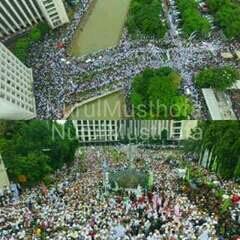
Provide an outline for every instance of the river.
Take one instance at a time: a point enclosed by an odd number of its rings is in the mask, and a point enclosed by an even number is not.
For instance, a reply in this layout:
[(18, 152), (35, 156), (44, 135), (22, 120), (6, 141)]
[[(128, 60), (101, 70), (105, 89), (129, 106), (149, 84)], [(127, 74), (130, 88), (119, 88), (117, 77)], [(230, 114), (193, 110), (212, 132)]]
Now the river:
[(131, 0), (94, 0), (93, 5), (90, 9), (88, 14), (85, 17), (79, 27), (73, 39), (70, 51), (71, 55), (76, 56), (81, 56), (89, 54), (98, 51), (98, 50), (116, 46), (118, 44), (127, 15)]

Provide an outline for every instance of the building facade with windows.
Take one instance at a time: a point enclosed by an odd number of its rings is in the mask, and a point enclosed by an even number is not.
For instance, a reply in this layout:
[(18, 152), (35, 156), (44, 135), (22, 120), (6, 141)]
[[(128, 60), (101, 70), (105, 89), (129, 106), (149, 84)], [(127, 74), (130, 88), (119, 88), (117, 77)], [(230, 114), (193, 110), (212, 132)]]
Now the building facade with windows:
[(163, 120), (123, 120), (119, 125), (119, 133), (122, 139), (126, 138), (131, 139), (138, 139), (145, 140), (151, 139), (155, 140), (163, 138), (165, 136), (169, 140), (175, 140), (173, 141), (183, 140), (189, 138), (191, 133), (191, 129), (195, 128), (197, 125), (197, 121), (185, 121)]
[(119, 140), (119, 123), (121, 123), (117, 120), (76, 120), (78, 121), (74, 121), (77, 133), (77, 138), (78, 138), (80, 142), (84, 143), (103, 142), (115, 142)]
[(31, 119), (36, 117), (36, 111), (35, 100), (33, 90), (33, 82), (32, 69), (27, 67), (10, 51), (0, 42), (0, 119), (13, 120), (24, 120)]
[(80, 121), (75, 121), (75, 126), (77, 130), (77, 136), (80, 142), (84, 143), (99, 142), (114, 142), (123, 140), (127, 139), (132, 141), (137, 140), (148, 141), (149, 139), (156, 140), (163, 138), (163, 134), (169, 140), (177, 141), (186, 139), (190, 138), (191, 130), (197, 126), (197, 121), (185, 121), (163, 120), (82, 120)]
[(48, 25), (53, 29), (58, 27), (64, 24), (69, 22), (68, 16), (64, 5), (63, 0), (0, 0), (0, 39), (5, 39), (12, 35), (17, 34), (23, 32), (30, 27), (40, 22), (47, 21)]

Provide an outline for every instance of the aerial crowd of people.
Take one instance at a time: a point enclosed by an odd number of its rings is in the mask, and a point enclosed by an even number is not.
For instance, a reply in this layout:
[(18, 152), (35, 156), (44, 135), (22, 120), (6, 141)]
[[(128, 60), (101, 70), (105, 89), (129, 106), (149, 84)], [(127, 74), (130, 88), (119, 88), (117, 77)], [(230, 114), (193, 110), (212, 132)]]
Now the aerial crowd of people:
[(232, 107), (234, 112), (237, 117), (237, 119), (240, 119), (240, 90), (232, 90), (228, 91), (228, 92), (231, 99), (232, 105)]
[[(190, 240), (196, 239), (201, 240), (230, 239), (234, 238), (223, 238), (218, 231), (218, 216), (213, 212), (209, 212), (199, 207), (199, 203), (192, 202), (182, 188), (182, 180), (178, 173), (176, 163), (182, 159), (182, 155), (172, 150), (165, 150), (137, 149), (134, 158), (142, 159), (146, 161), (154, 175), (153, 189), (147, 191), (142, 188), (136, 190), (128, 189), (120, 194), (104, 188), (105, 181), (102, 161), (107, 159), (110, 168), (116, 170), (126, 168), (130, 164), (126, 157), (118, 160), (111, 158), (111, 146), (103, 151), (100, 147), (86, 147), (84, 151), (84, 161), (87, 168), (86, 172), (80, 172), (78, 168), (80, 161), (83, 161), (82, 157), (77, 157), (73, 166), (69, 168), (65, 167), (54, 174), (55, 182), (47, 188), (44, 184), (17, 192), (6, 189), (0, 196), (0, 240), (35, 239), (45, 239), (68, 240), (74, 239), (83, 240), (111, 239), (116, 240), (138, 239), (157, 240), (175, 240), (179, 239)], [(240, 193), (239, 185), (235, 185), (230, 181), (226, 181), (220, 186), (232, 193)], [(240, 202), (231, 210), (234, 218), (240, 224)], [(122, 146), (116, 146), (117, 151), (127, 152)], [(216, 180), (215, 176), (209, 174), (209, 179)], [(201, 194), (200, 202), (207, 197)]]
[(215, 66), (230, 65), (239, 67), (239, 63), (234, 60), (226, 60), (221, 57), (221, 51), (232, 48), (236, 49), (240, 48), (239, 43), (235, 42), (230, 43), (222, 40), (219, 34), (213, 34), (207, 41), (200, 41), (197, 39), (184, 40), (181, 36), (176, 36), (170, 31), (166, 34), (165, 38), (160, 40), (144, 38), (133, 41), (124, 29), (119, 45), (113, 48), (102, 50), (87, 56), (78, 57), (74, 57), (69, 54), (69, 48), (75, 32), (79, 25), (83, 16), (88, 10), (90, 4), (90, 0), (82, 0), (81, 5), (75, 14), (69, 25), (57, 32), (52, 32), (46, 35), (44, 41), (33, 44), (29, 59), (29, 65), (33, 67), (35, 80), (34, 85), (36, 100), (38, 117), (43, 119), (52, 118), (63, 118), (66, 106), (71, 106), (75, 103), (100, 94), (105, 93), (111, 90), (122, 88), (127, 95), (131, 89), (131, 83), (133, 78), (147, 67), (156, 68), (168, 66), (179, 72), (182, 78), (182, 93), (189, 96), (194, 105), (193, 118), (207, 118), (207, 114), (201, 93), (196, 87), (193, 79), (196, 73), (201, 69), (207, 66)]

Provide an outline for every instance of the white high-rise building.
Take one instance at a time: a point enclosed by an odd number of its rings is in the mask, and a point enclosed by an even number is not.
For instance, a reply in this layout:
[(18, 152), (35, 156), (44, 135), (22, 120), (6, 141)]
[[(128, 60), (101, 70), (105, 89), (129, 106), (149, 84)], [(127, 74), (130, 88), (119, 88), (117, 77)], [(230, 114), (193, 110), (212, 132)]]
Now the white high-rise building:
[(27, 67), (10, 51), (0, 42), (0, 119), (13, 120), (24, 120), (31, 119), (36, 117), (36, 111), (35, 100), (33, 92), (33, 82), (32, 69)]
[(48, 25), (53, 29), (58, 27), (64, 24), (69, 22), (68, 16), (64, 5), (62, 0), (0, 0), (0, 38), (4, 39), (12, 35), (19, 33), (40, 22), (47, 21)]

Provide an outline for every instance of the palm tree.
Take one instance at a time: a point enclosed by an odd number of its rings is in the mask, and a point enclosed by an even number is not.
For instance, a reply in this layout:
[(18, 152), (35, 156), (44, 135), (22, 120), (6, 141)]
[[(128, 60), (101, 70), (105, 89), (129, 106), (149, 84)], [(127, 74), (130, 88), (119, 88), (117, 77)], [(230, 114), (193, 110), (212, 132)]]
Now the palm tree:
[(240, 176), (240, 122), (236, 121), (201, 121), (198, 126), (203, 130), (203, 136), (201, 140), (196, 141), (192, 140), (188, 140), (186, 144), (188, 145), (187, 151), (193, 153), (197, 153), (199, 157), (199, 164), (203, 165), (202, 164), (204, 152), (208, 151), (209, 153), (207, 159), (206, 167), (214, 171), (219, 175), (224, 178), (239, 178)]

